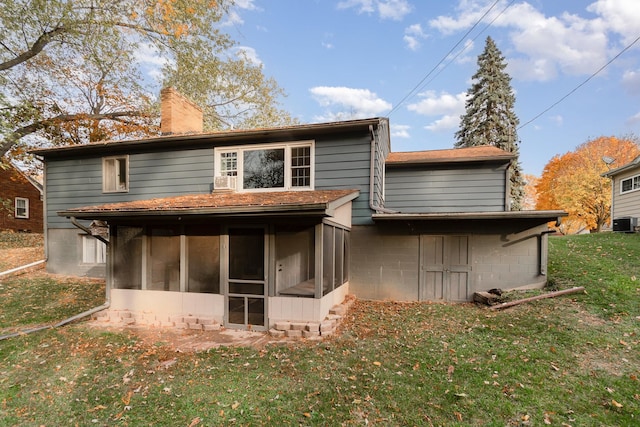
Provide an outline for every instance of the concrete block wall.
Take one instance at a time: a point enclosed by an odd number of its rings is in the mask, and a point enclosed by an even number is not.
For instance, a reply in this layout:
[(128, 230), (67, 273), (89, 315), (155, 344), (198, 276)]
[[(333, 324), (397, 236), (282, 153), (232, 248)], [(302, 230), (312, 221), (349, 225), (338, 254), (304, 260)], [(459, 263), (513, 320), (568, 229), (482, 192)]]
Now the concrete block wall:
[(402, 301), (418, 300), (419, 270), (419, 235), (387, 233), (375, 226), (354, 226), (351, 232), (351, 242), (350, 285), (351, 291), (356, 297), (364, 299), (390, 299)]

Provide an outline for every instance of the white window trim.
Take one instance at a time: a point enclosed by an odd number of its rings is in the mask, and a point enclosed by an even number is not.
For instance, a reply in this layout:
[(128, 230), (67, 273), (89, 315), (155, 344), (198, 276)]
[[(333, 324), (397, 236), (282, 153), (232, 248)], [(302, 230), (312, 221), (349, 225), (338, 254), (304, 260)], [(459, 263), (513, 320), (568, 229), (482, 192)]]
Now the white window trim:
[[(282, 191), (294, 191), (313, 190), (315, 181), (315, 140), (303, 140), (305, 141), (285, 142), (279, 142), (264, 144), (246, 145), (227, 147), (218, 147), (214, 148), (214, 168), (216, 177), (222, 176), (220, 168), (221, 156), (222, 153), (237, 152), (237, 186), (236, 190), (239, 192), (259, 192)], [(285, 155), (285, 183), (284, 187), (248, 189), (243, 189), (243, 179), (244, 165), (243, 152), (248, 151), (266, 149), (278, 149), (284, 147)], [(310, 186), (292, 186), (291, 161), (291, 149), (299, 147), (310, 147)]]
[[(14, 217), (17, 219), (29, 219), (29, 200), (28, 198), (16, 197), (14, 201)], [(19, 215), (18, 212), (18, 203), (19, 201), (24, 202), (24, 208), (25, 212), (23, 215)]]
[[(636, 179), (640, 182), (640, 174), (636, 175), (635, 175), (628, 177), (622, 178), (620, 181), (620, 194), (626, 194), (640, 190), (640, 184), (637, 188), (633, 188), (634, 184), (634, 182)], [(629, 180), (632, 182), (632, 189), (628, 190), (623, 190), (623, 182)]]
[[(124, 155), (120, 156), (114, 156), (104, 157), (102, 160), (102, 177), (103, 193), (124, 193), (129, 192), (129, 187), (130, 183), (129, 176), (130, 178), (129, 165), (129, 155)], [(125, 189), (117, 189), (118, 185), (115, 185), (116, 189), (112, 190), (107, 189), (107, 180), (106, 165), (107, 161), (112, 160), (117, 160), (120, 159), (125, 159), (126, 187)], [(109, 179), (116, 179), (117, 177), (115, 176)]]

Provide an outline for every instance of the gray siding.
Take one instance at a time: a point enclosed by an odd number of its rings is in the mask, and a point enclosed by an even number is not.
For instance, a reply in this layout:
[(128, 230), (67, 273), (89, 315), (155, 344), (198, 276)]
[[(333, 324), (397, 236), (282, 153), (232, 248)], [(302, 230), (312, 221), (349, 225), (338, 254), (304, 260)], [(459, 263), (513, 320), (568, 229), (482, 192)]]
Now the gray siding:
[(362, 137), (342, 140), (317, 140), (315, 148), (315, 189), (360, 189), (360, 196), (352, 203), (352, 218), (353, 224), (368, 224), (372, 223), (369, 205), (370, 171), (370, 139), (367, 134)]
[(631, 217), (640, 218), (640, 190), (633, 191), (621, 194), (621, 181), (640, 174), (640, 168), (634, 170), (628, 171), (620, 176), (616, 176), (613, 185), (613, 220), (622, 217)]
[(46, 198), (47, 210), (46, 215), (49, 228), (74, 228), (66, 218), (57, 216), (58, 211), (76, 207), (171, 196), (183, 194), (205, 193), (210, 192), (213, 180), (213, 149), (202, 149), (167, 152), (158, 152), (135, 154), (129, 155), (129, 191), (125, 193), (102, 193), (102, 157), (66, 160), (48, 160), (46, 167)]
[(479, 168), (451, 169), (387, 169), (386, 186), (386, 207), (407, 213), (454, 212), (496, 212), (505, 210), (505, 168), (477, 167)]

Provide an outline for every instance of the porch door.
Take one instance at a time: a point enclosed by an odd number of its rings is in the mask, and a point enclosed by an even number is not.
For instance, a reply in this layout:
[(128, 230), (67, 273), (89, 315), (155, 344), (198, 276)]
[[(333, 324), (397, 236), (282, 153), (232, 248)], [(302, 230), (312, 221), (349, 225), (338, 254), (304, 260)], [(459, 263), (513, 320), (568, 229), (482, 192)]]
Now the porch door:
[(470, 262), (468, 236), (446, 235), (422, 235), (420, 239), (421, 249), (421, 262), (419, 300), (428, 300), (467, 301), (469, 297), (469, 282)]
[(227, 311), (227, 325), (232, 326), (255, 327), (263, 330), (266, 324), (265, 319), (266, 282), (265, 259), (265, 228), (238, 228), (228, 228), (229, 243), (228, 248)]

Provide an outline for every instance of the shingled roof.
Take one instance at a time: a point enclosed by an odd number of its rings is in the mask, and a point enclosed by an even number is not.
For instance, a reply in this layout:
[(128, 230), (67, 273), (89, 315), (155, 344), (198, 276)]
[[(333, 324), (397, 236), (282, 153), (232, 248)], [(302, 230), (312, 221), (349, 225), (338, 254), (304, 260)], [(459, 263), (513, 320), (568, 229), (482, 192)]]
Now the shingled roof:
[(500, 162), (508, 162), (516, 157), (514, 154), (500, 149), (493, 146), (479, 146), (464, 148), (435, 150), (406, 152), (394, 152), (390, 153), (386, 160), (387, 164), (393, 166), (446, 163), (487, 162), (487, 161)]
[(93, 219), (104, 219), (120, 217), (141, 216), (196, 215), (219, 215), (232, 214), (236, 215), (249, 214), (254, 215), (280, 213), (300, 213), (324, 215), (331, 215), (332, 210), (356, 198), (359, 194), (359, 190), (349, 189), (333, 190), (281, 191), (236, 193), (232, 192), (216, 192), (208, 194), (194, 194), (107, 204), (74, 208), (58, 212), (59, 216)]

